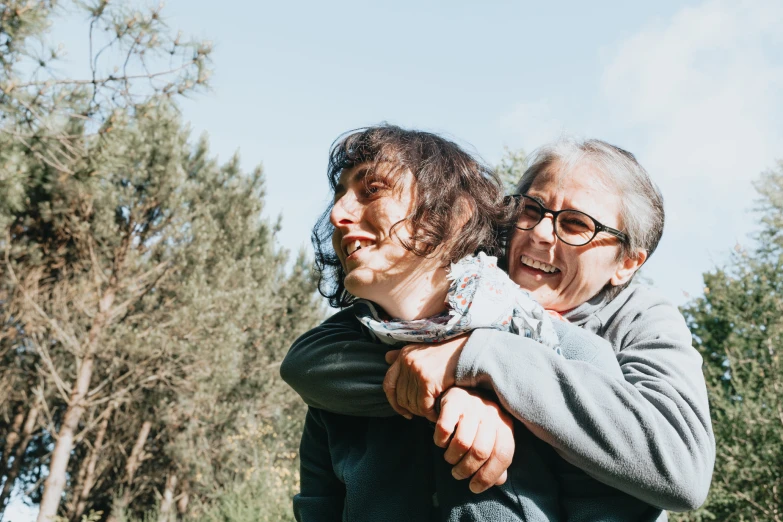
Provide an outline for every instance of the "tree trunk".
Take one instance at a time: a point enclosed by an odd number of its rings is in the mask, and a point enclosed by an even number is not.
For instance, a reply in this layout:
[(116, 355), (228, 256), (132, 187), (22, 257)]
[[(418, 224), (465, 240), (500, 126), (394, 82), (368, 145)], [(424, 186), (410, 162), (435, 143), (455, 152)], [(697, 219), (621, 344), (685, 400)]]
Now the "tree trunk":
[(97, 433), (92, 452), (91, 452), (83, 479), (81, 490), (75, 502), (76, 504), (75, 510), (71, 519), (76, 522), (80, 519), (85, 510), (91, 490), (95, 483), (96, 479), (95, 470), (100, 452), (102, 448), (105, 435), (107, 431), (110, 415), (106, 415), (106, 417), (102, 420)]
[(94, 451), (94, 447), (89, 449), (86, 455), (82, 458), (76, 478), (71, 480), (71, 490), (68, 501), (66, 503), (66, 513), (65, 518), (70, 520), (74, 519), (74, 515), (81, 493), (86, 478), (88, 465)]
[(4, 477), (9, 468), (10, 458), (15, 446), (21, 437), (20, 434), (25, 417), (24, 412), (20, 409), (15, 416), (11, 426), (10, 431), (6, 437), (6, 441), (2, 456), (2, 461), (0, 461), (0, 478)]
[(187, 512), (189, 501), (189, 484), (187, 480), (182, 483), (180, 495), (177, 500), (177, 509), (180, 520), (183, 520)]
[(34, 432), (39, 411), (39, 407), (37, 402), (29, 411), (21, 433), (21, 440), (15, 445), (15, 449), (13, 453), (13, 462), (9, 467), (6, 476), (6, 481), (0, 494), (0, 514), (4, 513), (5, 504), (11, 492), (21, 466), (21, 462)]
[(149, 419), (143, 422), (143, 423), (126, 464), (126, 479), (128, 483), (132, 482), (136, 471), (140, 465), (143, 458), (143, 449), (147, 439), (151, 430), (152, 423)]
[(162, 500), (161, 501), (159, 512), (158, 522), (168, 522), (170, 517), (171, 512), (174, 499), (174, 494), (177, 483), (177, 478), (175, 474), (170, 473), (167, 478)]
[(57, 514), (65, 485), (67, 469), (73, 447), (73, 440), (85, 408), (83, 401), (88, 391), (92, 374), (93, 360), (91, 356), (82, 360), (79, 370), (76, 385), (73, 390), (66, 411), (51, 458), (49, 469), (49, 474), (44, 485), (44, 492), (41, 502), (37, 522), (53, 522)]
[(135, 473), (143, 459), (143, 448), (151, 430), (152, 422), (148, 420), (143, 423), (129, 457), (126, 463), (126, 486), (121, 503), (123, 509), (130, 503), (131, 497), (131, 488)]
[(107, 519), (107, 522), (114, 522), (120, 518), (118, 512), (124, 510), (129, 504), (131, 500), (131, 491), (135, 473), (143, 459), (143, 449), (152, 427), (152, 422), (148, 420), (143, 423), (126, 464), (125, 488), (121, 500), (115, 503), (111, 513)]
[(55, 445), (49, 466), (49, 474), (44, 484), (44, 491), (41, 501), (37, 522), (54, 522), (62, 497), (66, 482), (67, 469), (73, 447), (73, 440), (82, 416), (86, 408), (85, 399), (88, 393), (93, 370), (94, 361), (93, 356), (99, 339), (108, 317), (115, 296), (113, 291), (107, 291), (100, 300), (99, 307), (99, 312), (92, 325), (84, 354), (79, 362), (76, 383), (73, 389)]

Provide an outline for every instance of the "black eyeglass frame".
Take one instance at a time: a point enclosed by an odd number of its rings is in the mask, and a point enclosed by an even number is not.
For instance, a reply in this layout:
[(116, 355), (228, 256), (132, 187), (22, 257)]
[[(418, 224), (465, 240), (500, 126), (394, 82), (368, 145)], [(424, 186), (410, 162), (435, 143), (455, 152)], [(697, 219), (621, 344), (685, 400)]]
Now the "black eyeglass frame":
[[(600, 232), (606, 232), (616, 237), (622, 242), (627, 244), (628, 240), (628, 235), (619, 230), (604, 225), (588, 214), (578, 210), (572, 209), (562, 209), (558, 211), (552, 210), (545, 207), (537, 200), (526, 194), (515, 194), (511, 196), (518, 206), (521, 199), (524, 203), (524, 198), (534, 202), (540, 209), (538, 221), (532, 226), (528, 228), (519, 227), (515, 223), (514, 227), (520, 230), (528, 231), (534, 229), (543, 219), (546, 214), (552, 214), (553, 231), (559, 240), (568, 245), (573, 246), (583, 246), (590, 243)], [(570, 243), (559, 236), (557, 229), (557, 219), (558, 215), (565, 212), (574, 212), (582, 215), (591, 220), (595, 224), (595, 229), (592, 237), (583, 243), (577, 244)]]

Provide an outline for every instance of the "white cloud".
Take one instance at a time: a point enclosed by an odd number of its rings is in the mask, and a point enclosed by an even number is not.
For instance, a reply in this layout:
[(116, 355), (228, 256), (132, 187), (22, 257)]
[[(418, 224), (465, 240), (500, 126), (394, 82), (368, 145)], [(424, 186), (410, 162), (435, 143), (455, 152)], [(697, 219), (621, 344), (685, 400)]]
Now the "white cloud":
[(564, 123), (554, 113), (548, 100), (543, 99), (532, 102), (521, 102), (516, 104), (510, 112), (499, 122), (501, 127), (512, 135), (524, 147), (535, 147), (553, 140), (564, 134), (566, 130)]
[[(566, 105), (545, 100), (518, 103), (500, 123), (526, 147), (537, 146), (567, 132), (607, 139), (633, 151), (661, 188), (666, 200), (667, 228), (662, 243), (645, 272), (677, 303), (685, 302), (684, 291), (692, 296), (701, 293), (701, 274), (721, 263), (735, 243), (746, 241), (758, 218), (749, 212), (756, 195), (751, 183), (783, 153), (783, 36), (779, 21), (783, 19), (783, 3), (778, 0), (738, 1), (708, 0), (698, 5), (680, 9), (670, 17), (647, 25), (602, 52), (603, 69), (596, 88), (583, 82)], [(586, 107), (577, 114), (568, 114), (568, 107)]]
[(696, 7), (684, 8), (665, 23), (648, 26), (621, 43), (611, 52), (602, 80), (602, 88), (610, 108), (611, 118), (632, 135), (640, 137), (633, 149), (662, 188), (667, 201), (667, 231), (649, 275), (673, 294), (682, 289), (696, 294), (700, 286), (700, 275), (752, 229), (755, 217), (747, 213), (755, 196), (751, 182), (778, 157), (783, 156), (783, 133), (779, 123), (783, 116), (781, 47), (783, 36), (778, 22), (783, 18), (783, 4), (776, 0), (764, 2), (738, 2), (708, 1)]

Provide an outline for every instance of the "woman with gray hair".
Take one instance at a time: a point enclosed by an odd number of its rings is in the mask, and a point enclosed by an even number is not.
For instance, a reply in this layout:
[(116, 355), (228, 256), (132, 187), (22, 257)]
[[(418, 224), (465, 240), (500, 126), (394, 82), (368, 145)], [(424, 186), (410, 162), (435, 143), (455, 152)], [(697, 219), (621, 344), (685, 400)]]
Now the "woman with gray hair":
[[(599, 140), (562, 140), (538, 150), (518, 186), (518, 219), (508, 241), (506, 259), (510, 278), (554, 314), (612, 343), (625, 379), (619, 380), (588, 363), (529, 348), (531, 340), (492, 330), (475, 330), (469, 335), (435, 345), (413, 344), (386, 356), (390, 366), (384, 380), (385, 395), (378, 384), (381, 372), (387, 371), (379, 353), (346, 336), (334, 335), (341, 319), (339, 312), (330, 323), (329, 344), (312, 337), (296, 341), (284, 363), (284, 376), (306, 401), (348, 415), (388, 415), (390, 406), (399, 413), (431, 417), (440, 395), (452, 386), (492, 389), (501, 405), (536, 436), (553, 447), (564, 460), (619, 492), (641, 499), (652, 507), (645, 515), (645, 520), (666, 519), (665, 510), (682, 511), (696, 508), (704, 501), (709, 487), (715, 452), (700, 354), (692, 347), (690, 333), (678, 309), (649, 288), (630, 284), (636, 272), (656, 249), (663, 230), (664, 216), (662, 196), (632, 154)], [(563, 513), (563, 519), (604, 519), (611, 510), (611, 499), (603, 511), (578, 510)], [(476, 456), (466, 445), (463, 459), (471, 457), (479, 465), (492, 459), (491, 455)], [(336, 357), (353, 365), (350, 374), (334, 362)], [(594, 508), (591, 491), (584, 491), (585, 507)]]

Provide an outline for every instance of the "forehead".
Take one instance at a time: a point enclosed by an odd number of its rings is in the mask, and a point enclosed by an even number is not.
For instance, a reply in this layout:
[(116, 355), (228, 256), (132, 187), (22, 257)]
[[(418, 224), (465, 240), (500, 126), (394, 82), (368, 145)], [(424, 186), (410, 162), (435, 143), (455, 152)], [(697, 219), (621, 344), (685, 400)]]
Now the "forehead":
[(363, 182), (367, 176), (371, 176), (374, 180), (378, 178), (382, 179), (391, 186), (396, 187), (400, 184), (404, 186), (410, 184), (407, 182), (415, 182), (412, 174), (408, 168), (388, 162), (381, 162), (377, 163), (365, 162), (349, 168), (342, 169), (336, 182), (338, 186), (347, 187), (358, 182)]
[(542, 199), (545, 204), (554, 210), (567, 209), (579, 210), (588, 214), (608, 226), (618, 225), (620, 221), (621, 200), (616, 188), (598, 168), (588, 162), (584, 162), (566, 169), (557, 164), (551, 166), (544, 172), (538, 175), (528, 191), (529, 195)]
[(369, 166), (366, 162), (349, 168), (342, 169), (337, 180), (338, 185), (346, 186), (360, 180), (366, 176)]

